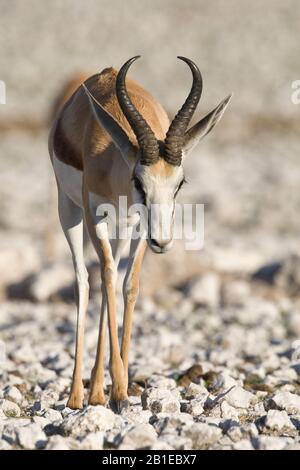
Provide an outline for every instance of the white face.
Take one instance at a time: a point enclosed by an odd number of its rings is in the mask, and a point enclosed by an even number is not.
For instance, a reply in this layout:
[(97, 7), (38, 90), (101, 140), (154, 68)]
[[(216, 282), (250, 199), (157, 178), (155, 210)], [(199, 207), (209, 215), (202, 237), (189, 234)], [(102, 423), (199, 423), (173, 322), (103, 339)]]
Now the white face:
[(180, 188), (184, 181), (183, 169), (182, 166), (172, 166), (168, 164), (163, 160), (160, 160), (156, 163), (149, 166), (142, 165), (138, 163), (134, 170), (133, 179), (135, 201), (145, 204), (148, 210), (148, 243), (153, 252), (158, 253), (163, 253), (167, 251), (171, 248), (173, 241), (174, 213), (175, 207), (175, 199)]

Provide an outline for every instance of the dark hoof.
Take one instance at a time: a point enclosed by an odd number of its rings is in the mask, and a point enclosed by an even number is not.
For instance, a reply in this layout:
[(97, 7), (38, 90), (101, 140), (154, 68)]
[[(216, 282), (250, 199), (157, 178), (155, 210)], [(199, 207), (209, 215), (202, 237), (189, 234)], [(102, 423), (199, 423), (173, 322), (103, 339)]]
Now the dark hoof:
[(129, 400), (125, 399), (125, 400), (118, 401), (110, 400), (109, 403), (111, 409), (114, 413), (119, 414), (121, 413), (123, 409), (127, 409), (129, 406)]

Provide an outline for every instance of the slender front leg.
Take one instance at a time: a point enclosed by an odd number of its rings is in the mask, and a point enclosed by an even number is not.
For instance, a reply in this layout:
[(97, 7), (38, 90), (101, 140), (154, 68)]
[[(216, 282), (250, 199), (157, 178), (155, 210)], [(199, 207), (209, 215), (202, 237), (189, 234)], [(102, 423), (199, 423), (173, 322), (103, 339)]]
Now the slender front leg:
[(89, 294), (88, 275), (84, 262), (83, 253), (83, 217), (81, 208), (75, 205), (70, 198), (58, 188), (58, 203), (60, 222), (71, 250), (76, 279), (76, 283), (75, 294), (77, 309), (76, 347), (75, 352), (75, 364), (70, 395), (67, 406), (73, 409), (83, 408), (83, 402), (84, 392), (82, 380), (83, 347), (84, 333), (84, 326)]
[(147, 242), (144, 238), (140, 238), (131, 242), (129, 263), (123, 285), (124, 307), (123, 330), (122, 338), (121, 355), (123, 361), (126, 384), (126, 388), (128, 388), (128, 359), (131, 335), (133, 314), (139, 291), (139, 281), (141, 268)]
[(106, 333), (107, 324), (106, 315), (106, 308), (107, 304), (106, 297), (106, 293), (104, 285), (102, 285), (102, 297), (98, 339), (96, 357), (94, 366), (92, 372), (91, 377), (91, 381), (89, 399), (89, 404), (94, 405), (105, 405), (104, 382), (104, 373), (105, 355)]
[[(95, 364), (92, 373), (90, 394), (89, 399), (89, 403), (93, 405), (101, 404), (101, 405), (105, 404), (104, 385), (104, 373), (105, 353), (106, 331), (107, 323), (106, 318), (106, 312), (107, 304), (105, 287), (103, 282), (102, 287), (102, 299), (98, 343)], [(117, 269), (123, 249), (128, 242), (126, 239), (111, 240), (112, 252), (115, 264), (115, 269)]]
[(124, 405), (124, 402), (127, 403), (127, 390), (122, 359), (121, 358), (118, 337), (117, 317), (116, 306), (116, 284), (117, 268), (112, 253), (110, 244), (105, 233), (106, 227), (103, 231), (103, 238), (101, 239), (102, 257), (102, 267), (101, 271), (102, 277), (102, 281), (105, 287), (107, 300), (108, 319), (110, 346), (110, 362), (109, 364), (112, 381), (111, 398), (111, 404), (114, 409), (119, 412)]
[[(127, 391), (123, 363), (121, 357), (118, 338), (116, 302), (116, 286), (117, 268), (114, 260), (111, 246), (109, 240), (107, 222), (102, 217), (102, 220), (97, 219), (95, 208), (91, 207), (87, 190), (83, 184), (83, 197), (85, 209), (85, 216), (90, 237), (97, 253), (101, 264), (101, 274), (102, 284), (104, 285), (107, 303), (110, 349), (110, 372), (112, 380), (111, 399), (112, 406), (117, 412), (128, 403), (127, 398)], [(99, 360), (99, 369), (102, 367)], [(97, 367), (94, 372), (97, 373)], [(101, 372), (99, 376), (101, 381)]]

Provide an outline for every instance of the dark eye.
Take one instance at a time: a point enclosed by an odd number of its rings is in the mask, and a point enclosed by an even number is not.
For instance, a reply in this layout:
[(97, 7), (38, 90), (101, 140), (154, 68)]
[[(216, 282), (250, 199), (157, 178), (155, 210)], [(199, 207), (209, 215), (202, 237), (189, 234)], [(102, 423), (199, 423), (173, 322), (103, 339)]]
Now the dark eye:
[(186, 181), (184, 178), (180, 183), (175, 192), (174, 197), (176, 197), (178, 193), (182, 186)]
[(134, 185), (136, 189), (140, 194), (142, 198), (142, 202), (145, 206), (146, 202), (146, 195), (141, 182), (137, 177), (134, 177), (133, 182), (134, 180)]

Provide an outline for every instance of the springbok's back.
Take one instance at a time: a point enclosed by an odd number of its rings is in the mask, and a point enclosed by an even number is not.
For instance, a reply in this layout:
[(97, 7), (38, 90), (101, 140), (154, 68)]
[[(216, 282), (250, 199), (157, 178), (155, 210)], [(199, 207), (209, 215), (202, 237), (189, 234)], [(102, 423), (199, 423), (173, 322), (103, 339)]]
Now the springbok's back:
[[(51, 140), (55, 156), (60, 160), (82, 171), (84, 166), (84, 156), (101, 156), (101, 153), (111, 145), (112, 139), (108, 132), (97, 123), (84, 88), (80, 86), (61, 109), (53, 125)], [(98, 103), (117, 121), (127, 134), (132, 143), (136, 145), (136, 137), (121, 109), (116, 96), (116, 83), (117, 71), (113, 68), (106, 68), (100, 73), (92, 76), (85, 81), (85, 85)], [(135, 106), (151, 126), (158, 140), (163, 140), (169, 126), (169, 119), (163, 108), (145, 89), (135, 82), (128, 79), (126, 84), (131, 99)], [(92, 135), (92, 140), (88, 137)]]

